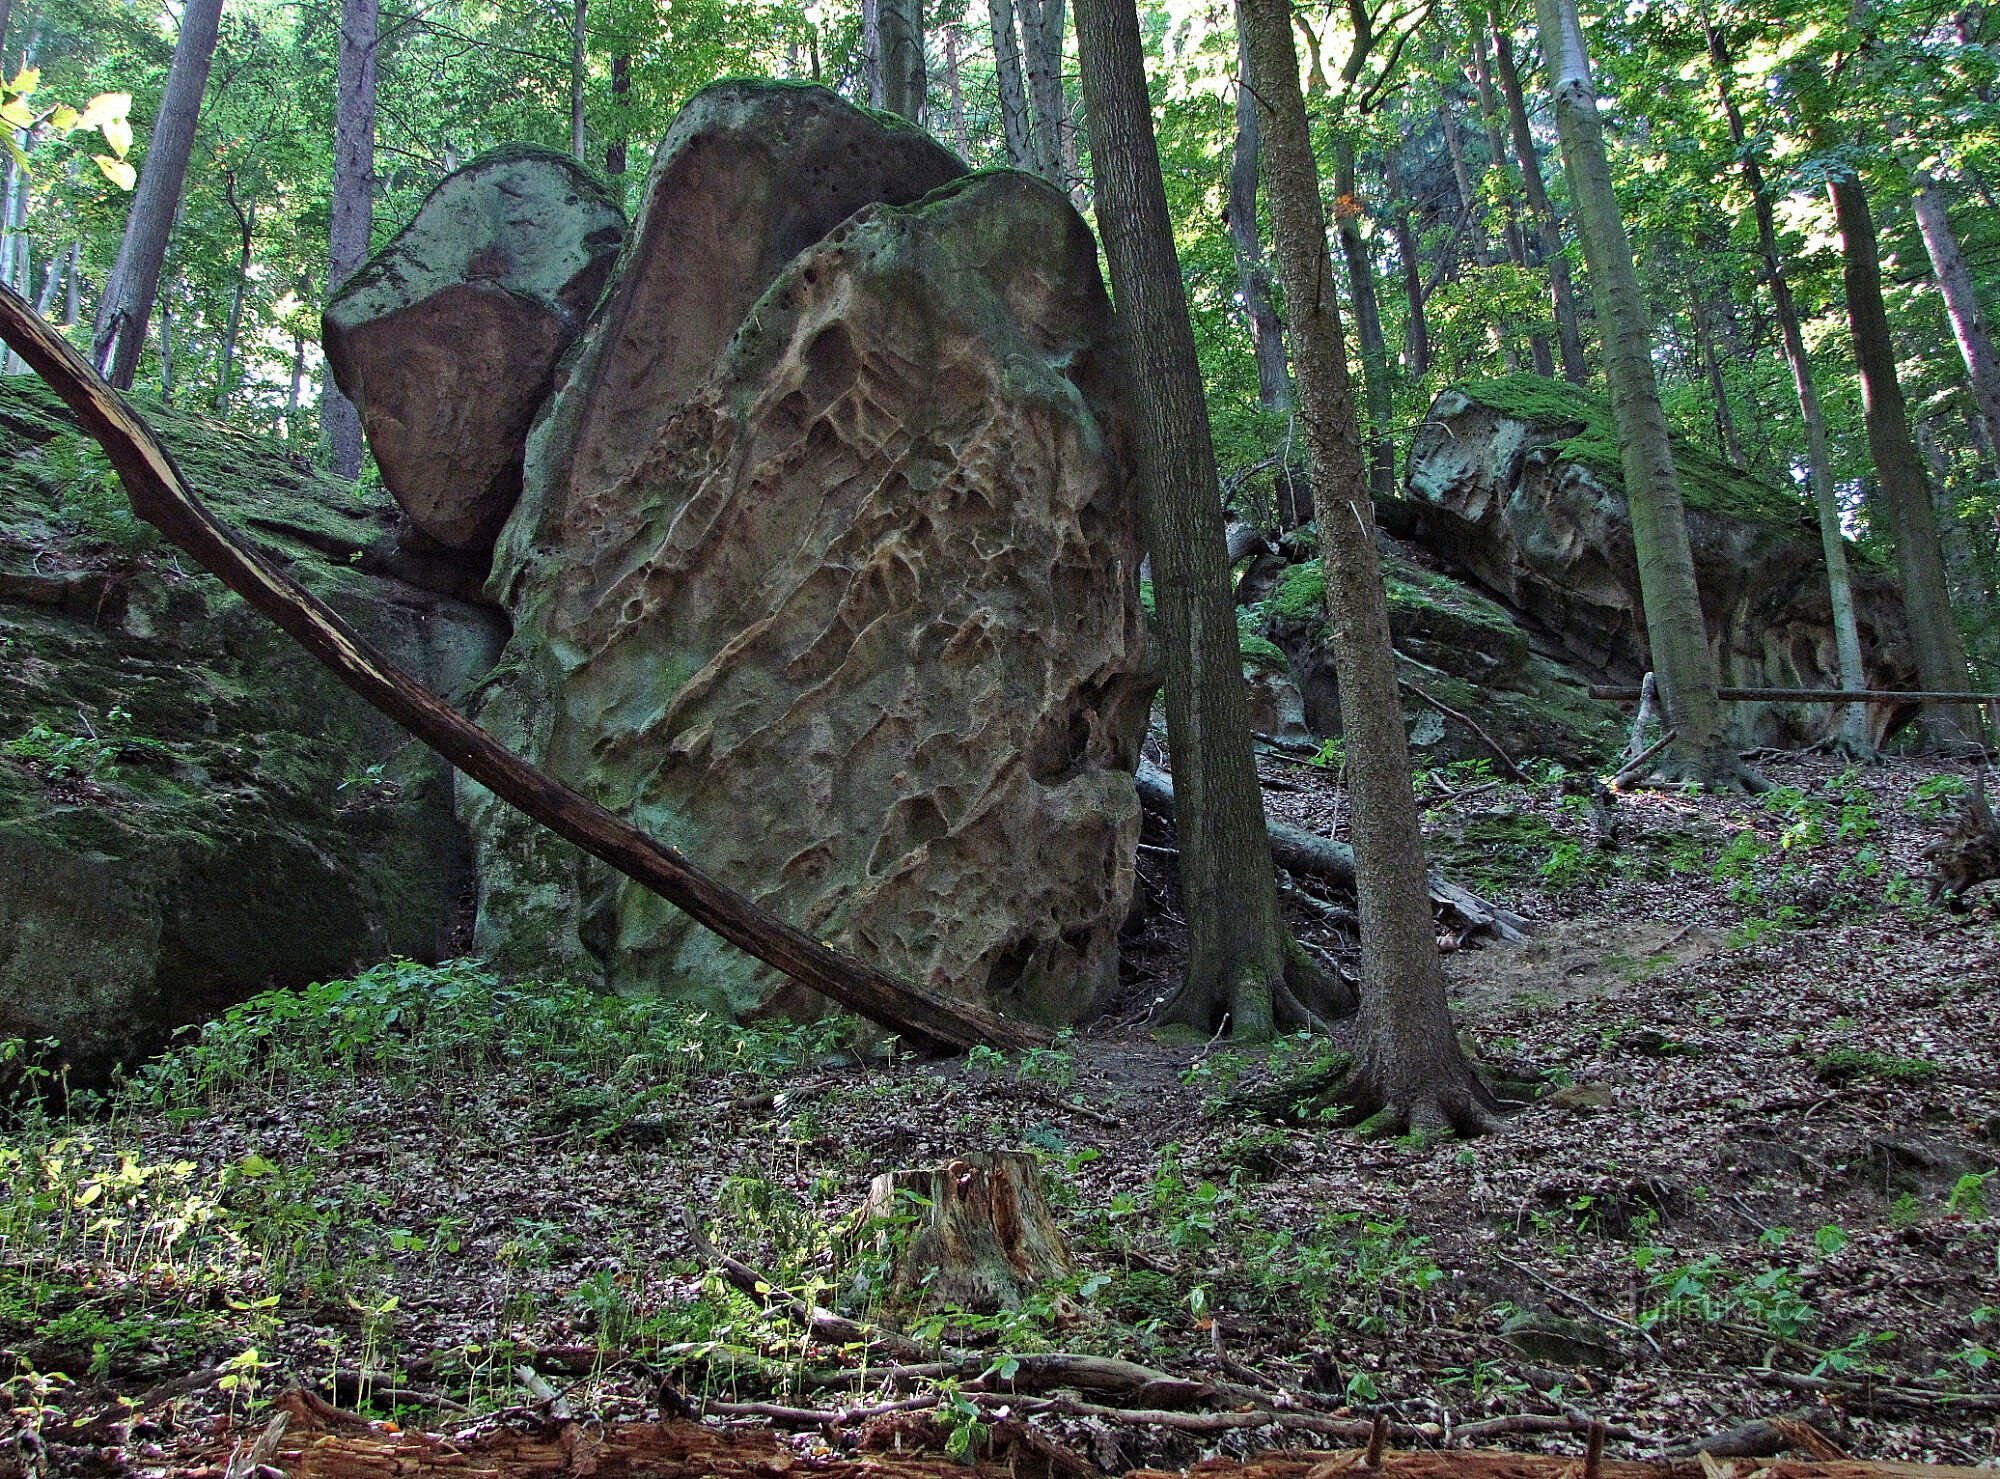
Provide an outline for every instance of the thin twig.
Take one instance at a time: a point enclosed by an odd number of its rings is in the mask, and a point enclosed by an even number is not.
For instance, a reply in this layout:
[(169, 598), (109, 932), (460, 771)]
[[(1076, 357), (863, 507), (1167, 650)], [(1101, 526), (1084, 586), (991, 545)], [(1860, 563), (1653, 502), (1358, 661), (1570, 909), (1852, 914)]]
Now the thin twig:
[(1664, 1358), (1664, 1351), (1657, 1341), (1640, 1326), (1602, 1311), (1576, 1295), (1554, 1283), (1530, 1267), (1504, 1255), (1496, 1252), (1494, 1256), (1501, 1262), (1530, 1278), (1544, 1289), (1576, 1306), (1602, 1322), (1630, 1332), (1640, 1337), (1652, 1350), (1656, 1357)]

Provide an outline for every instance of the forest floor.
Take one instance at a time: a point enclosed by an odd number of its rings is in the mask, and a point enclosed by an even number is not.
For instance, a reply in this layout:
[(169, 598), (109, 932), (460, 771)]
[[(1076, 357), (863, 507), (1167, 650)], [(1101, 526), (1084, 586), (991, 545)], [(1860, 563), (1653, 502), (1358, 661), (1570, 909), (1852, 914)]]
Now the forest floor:
[[(473, 965), (387, 965), (348, 982), (257, 1000), (100, 1100), (55, 1113), (25, 1100), (0, 1138), (0, 1430), (18, 1471), (161, 1475), (216, 1467), (290, 1387), (409, 1429), (458, 1432), (534, 1425), (552, 1406), (608, 1424), (700, 1411), (714, 1424), (777, 1415), (802, 1463), (867, 1440), (964, 1452), (1026, 1418), (1060, 1450), (1110, 1470), (1338, 1441), (1340, 1421), (1388, 1414), (1400, 1447), (1478, 1441), (1577, 1454), (1589, 1419), (1607, 1424), (1610, 1455), (1637, 1459), (1783, 1414), (1858, 1457), (2000, 1465), (2000, 894), (1989, 885), (1960, 916), (1924, 904), (1921, 853), (1965, 790), (1962, 767), (1769, 759), (1779, 791), (1760, 799), (1644, 794), (1621, 799), (1619, 847), (1595, 846), (1585, 804), (1556, 785), (1500, 785), (1462, 764), (1425, 781), (1426, 820), (1441, 871), (1535, 921), (1528, 945), (1457, 949), (1448, 961), (1465, 1040), (1481, 1059), (1548, 1091), (1483, 1140), (1366, 1139), (1327, 1121), (1313, 1096), (1331, 1055), (1326, 1039), (1288, 1038), (1268, 1049), (1154, 1041), (1139, 1020), (1173, 976), (1171, 860), (1145, 853), (1153, 922), (1134, 948), (1120, 1010), (1026, 1059), (856, 1062), (837, 1025), (740, 1029), (644, 1003), (601, 1002), (562, 986), (501, 984)], [(917, 1340), (992, 1354), (987, 1370), (903, 1377), (803, 1333), (776, 1302), (746, 1299), (697, 1254), (688, 1224), (786, 1289), (866, 1315), (879, 1261), (835, 1237), (875, 1172), (999, 1148), (1033, 1148), (1077, 1268), (1064, 1285), (1009, 1315), (943, 1314), (903, 1326)], [(1261, 1391), (1271, 1422), (1245, 1418), (1243, 1401), (1187, 1402), (1173, 1428), (1058, 1394), (1009, 1396), (1010, 1356), (1053, 1350), (1113, 1354), (1183, 1377)], [(1338, 833), (1343, 798), (1326, 772), (1271, 758), (1273, 812)], [(1306, 936), (1337, 956), (1347, 949), (1323, 906), (1297, 918)]]

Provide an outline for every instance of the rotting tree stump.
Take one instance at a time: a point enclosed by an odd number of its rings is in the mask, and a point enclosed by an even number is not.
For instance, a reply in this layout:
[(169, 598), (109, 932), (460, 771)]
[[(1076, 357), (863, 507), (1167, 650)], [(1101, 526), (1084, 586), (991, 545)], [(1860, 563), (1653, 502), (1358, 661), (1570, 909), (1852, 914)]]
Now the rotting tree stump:
[(973, 1152), (933, 1168), (892, 1170), (878, 1174), (848, 1227), (844, 1243), (851, 1259), (862, 1265), (861, 1281), (888, 1311), (955, 1308), (982, 1313), (1017, 1309), (1042, 1284), (1065, 1276), (1072, 1266), (1066, 1246), (1042, 1195), (1037, 1161), (1029, 1152)]

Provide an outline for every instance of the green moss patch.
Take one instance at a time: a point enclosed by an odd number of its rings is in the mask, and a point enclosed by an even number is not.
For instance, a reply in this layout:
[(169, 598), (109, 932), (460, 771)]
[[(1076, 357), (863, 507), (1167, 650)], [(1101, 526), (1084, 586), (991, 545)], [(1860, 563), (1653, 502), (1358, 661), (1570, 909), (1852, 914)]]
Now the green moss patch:
[[(1555, 445), (1561, 458), (1586, 467), (1609, 487), (1624, 492), (1619, 437), (1609, 404), (1569, 384), (1526, 373), (1460, 383), (1456, 388), (1472, 402), (1545, 429), (1576, 428)], [(1689, 508), (1752, 521), (1794, 523), (1807, 510), (1803, 499), (1752, 477), (1681, 437), (1672, 438), (1673, 452), (1684, 501)]]

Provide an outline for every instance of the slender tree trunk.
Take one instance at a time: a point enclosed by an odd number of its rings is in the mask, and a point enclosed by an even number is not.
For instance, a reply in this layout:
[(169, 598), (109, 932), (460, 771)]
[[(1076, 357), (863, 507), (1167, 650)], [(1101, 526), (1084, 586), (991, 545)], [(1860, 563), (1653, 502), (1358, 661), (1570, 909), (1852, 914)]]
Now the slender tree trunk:
[[(1495, 93), (1483, 31), (1474, 30), (1470, 72), (1474, 81), (1488, 145), (1488, 171), (1503, 175), (1503, 188), (1496, 193), (1503, 202), (1503, 238), (1509, 262), (1525, 272), (1529, 265), (1525, 238), (1514, 193), (1505, 179), (1507, 154), (1500, 121), (1501, 112)], [(1555, 360), (1547, 334), (1538, 332), (1530, 336), (1530, 354), (1535, 373), (1545, 378), (1555, 378)]]
[(1407, 1126), (1475, 1131), (1488, 1124), (1484, 1095), (1459, 1049), (1447, 1007), (1428, 896), (1427, 878), (1369, 494), (1326, 242), (1326, 226), (1291, 34), (1289, 0), (1242, 0), (1238, 25), (1249, 38), (1251, 71), (1265, 139), (1265, 185), (1290, 315), (1292, 352), (1303, 427), (1321, 507), (1319, 524), (1347, 753), (1363, 974), (1354, 1093), (1362, 1108)]
[(160, 393), (162, 404), (169, 406), (173, 404), (176, 387), (174, 376), (174, 321), (171, 302), (162, 300), (159, 304), (157, 317), (158, 353), (160, 376)]
[(1486, 230), (1483, 200), (1474, 188), (1467, 162), (1456, 102), (1448, 95), (1440, 101), (1439, 119), (1442, 136), (1452, 168), (1454, 181), (1467, 221), (1475, 261), (1482, 266), (1493, 265), (1492, 245)]
[(71, 242), (68, 255), (68, 264), (65, 275), (65, 303), (62, 323), (64, 327), (72, 327), (79, 322), (81, 314), (82, 274), (81, 241)]
[[(1881, 287), (1877, 239), (1871, 211), (1859, 178), (1847, 173), (1828, 185), (1842, 242), (1845, 287), (1856, 362), (1862, 384), (1864, 416), (1870, 450), (1894, 534), (1909, 629), (1920, 680), (1928, 691), (1960, 691), (1967, 683), (1966, 647), (1951, 609), (1937, 525), (1910, 428)], [(1967, 743), (1977, 735), (1976, 723), (1964, 706), (1930, 705), (1924, 711), (1925, 734), (1938, 746)]]
[[(1822, 540), (1841, 685), (1851, 692), (1866, 688), (1840, 504), (1834, 480), (1827, 430), (1801, 322), (1777, 240), (1773, 199), (1732, 92), (1733, 63), (1719, 29), (1705, 22), (1709, 55), (1716, 75), (1718, 94), (1753, 207), (1764, 268), (1780, 330), (1782, 349), (1792, 377), (1805, 431), (1808, 477)], [(1852, 755), (1865, 755), (1873, 750), (1866, 707), (1857, 703), (1842, 708), (1839, 743)]]
[(869, 105), (878, 109), (884, 106), (885, 80), (883, 70), (883, 53), (881, 29), (882, 0), (861, 0), (863, 77)]
[(585, 90), (587, 68), (588, 0), (574, 0), (569, 82), (570, 155), (580, 163), (586, 163)]
[[(250, 278), (257, 206), (253, 200), (237, 210), (239, 229), (239, 255), (236, 278), (221, 351), (215, 406), (218, 412), (227, 414), (233, 389), (234, 365)], [(230, 203), (235, 206), (234, 179), (229, 182)]]
[(1386, 345), (1382, 329), (1371, 254), (1360, 226), (1361, 207), (1352, 136), (1342, 133), (1335, 142), (1336, 231), (1348, 271), (1364, 379), (1370, 491), (1377, 500), (1394, 497), (1395, 457), (1389, 430), (1393, 409)]
[(972, 157), (972, 145), (967, 116), (959, 52), (960, 26), (955, 23), (945, 27), (943, 33), (949, 126), (954, 147), (961, 158), (969, 161)]
[(285, 436), (288, 441), (297, 440), (297, 422), (302, 403), (302, 395), (306, 372), (305, 355), (305, 338), (301, 331), (294, 329), (285, 425)]
[(1239, 37), (1239, 81), (1236, 100), (1236, 126), (1229, 179), (1229, 200), (1226, 219), (1237, 268), (1239, 289), (1257, 368), (1260, 404), (1269, 411), (1288, 411), (1292, 401), (1282, 331), (1272, 299), (1270, 273), (1258, 235), (1257, 190), (1260, 144), (1254, 97), (1247, 83), (1247, 61)]
[[(1030, 128), (1028, 101), (1013, 0), (989, 0), (989, 14), (995, 53), (995, 75), (1008, 162), (1013, 168), (1035, 170), (1036, 162)], [(1033, 0), (1019, 0), (1024, 5)]]
[(1689, 308), (1703, 373), (1707, 383), (1718, 441), (1728, 461), (1740, 470), (1746, 464), (1717, 350), (1713, 306), (1689, 274)]
[(1742, 780), (1742, 770), (1722, 729), (1714, 657), (1708, 645), (1688, 539), (1683, 502), (1652, 366), (1652, 339), (1636, 268), (1612, 186), (1575, 0), (1537, 0), (1538, 23), (1566, 171), (1577, 210), (1619, 438), (1651, 655), (1670, 725), (1679, 732), (1668, 758), (1670, 769), (1708, 784)]
[(1966, 370), (1973, 403), (1986, 429), (1989, 441), (2000, 446), (2000, 354), (1996, 354), (1994, 342), (1957, 237), (1950, 223), (1944, 195), (1928, 170), (1920, 166), (1913, 170), (1914, 211)]
[(1016, 0), (1016, 9), (1021, 16), (1029, 101), (1032, 116), (1036, 173), (1066, 189), (1064, 165), (1064, 135), (1067, 125), (1063, 72), (1066, 0)]
[(1182, 899), (1190, 937), (1187, 974), (1168, 1012), (1207, 1031), (1223, 1016), (1238, 1036), (1269, 1036), (1283, 985), (1285, 951), (1249, 734), (1219, 488), (1187, 304), (1154, 138), (1137, 14), (1133, 0), (1079, 0), (1077, 22), (1099, 227), (1110, 270), (1138, 424), (1135, 446), (1143, 490), (1142, 514), (1151, 563), (1165, 676), (1165, 698), (1176, 789)]
[[(377, 44), (380, 0), (342, 0), (335, 127), (335, 153), (329, 241), (328, 296), (366, 261), (372, 223)], [(321, 425), (334, 475), (352, 480), (359, 476), (364, 448), (357, 409), (340, 393), (330, 374), (323, 376), (320, 397)]]
[(1400, 146), (1391, 142), (1383, 154), (1385, 184), (1407, 301), (1406, 362), (1411, 377), (1420, 379), (1428, 373), (1431, 362), (1423, 276), (1416, 236), (1411, 220), (1410, 199), (1401, 174)]
[(882, 107), (921, 126), (923, 122), (928, 82), (926, 66), (922, 0), (879, 0), (882, 84)]
[[(10, 152), (0, 170), (0, 230), (0, 282), (26, 296), (25, 290), (15, 282), (14, 268), (16, 242), (21, 227), (17, 222), (26, 215), (21, 209), (28, 190), (27, 174), (15, 165)], [(0, 353), (0, 374), (19, 374), (26, 366), (10, 349)], [(25, 148), (25, 132), (10, 129), (16, 148)]]
[(610, 129), (614, 137), (606, 144), (605, 173), (613, 178), (623, 175), (628, 168), (629, 118), (627, 111), (631, 84), (631, 55), (621, 51), (612, 57), (610, 78), (611, 112)]
[(218, 35), (222, 0), (187, 0), (164, 95), (151, 135), (120, 250), (102, 292), (93, 332), (93, 362), (115, 388), (128, 390), (133, 383), (194, 141), (202, 99)]
[(51, 258), (45, 273), (41, 290), (35, 301), (35, 312), (43, 318), (49, 317), (54, 305), (56, 294), (65, 277), (68, 261), (67, 251), (60, 251)]
[(1500, 82), (1523, 188), (1537, 226), (1541, 249), (1541, 263), (1549, 274), (1552, 303), (1565, 378), (1580, 386), (1587, 383), (1588, 375), (1573, 284), (1555, 210), (1544, 183), (1528, 117), (1522, 85), (1513, 58), (1511, 37), (1496, 12), (1493, 27), (1495, 72)]

